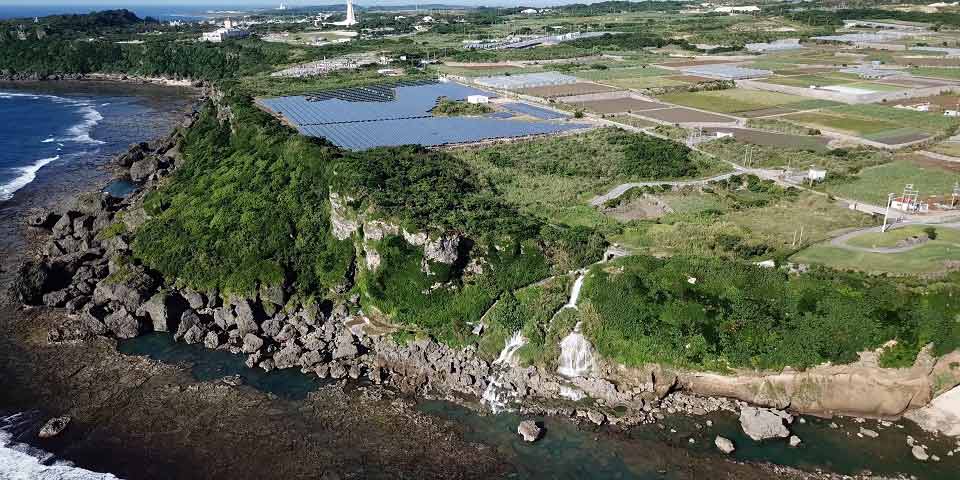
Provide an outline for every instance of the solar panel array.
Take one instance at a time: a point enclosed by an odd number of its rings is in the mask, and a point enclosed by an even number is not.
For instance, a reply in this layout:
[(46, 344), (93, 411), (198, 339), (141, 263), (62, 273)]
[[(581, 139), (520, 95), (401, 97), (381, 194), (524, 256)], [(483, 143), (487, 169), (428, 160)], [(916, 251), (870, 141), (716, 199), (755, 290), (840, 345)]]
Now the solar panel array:
[(375, 147), (414, 144), (433, 146), (474, 142), (497, 138), (510, 138), (557, 133), (587, 127), (581, 124), (518, 121), (476, 117), (429, 117), (427, 118), (384, 120), (376, 122), (345, 123), (321, 125), (305, 125), (298, 129), (305, 135), (326, 138), (333, 143), (343, 148), (357, 151)]
[(501, 105), (506, 109), (518, 113), (544, 120), (550, 120), (566, 118), (566, 115), (550, 110), (521, 103), (505, 103)]
[(432, 82), (423, 84), (336, 90), (304, 96), (281, 97), (262, 100), (261, 104), (275, 113), (281, 114), (297, 125), (315, 125), (424, 117), (435, 107), (439, 97), (446, 97), (452, 100), (465, 100), (468, 95), (479, 95), (492, 96), (488, 92), (451, 82), (445, 83)]
[[(508, 138), (555, 133), (588, 127), (580, 124), (520, 121), (489, 117), (435, 117), (430, 113), (441, 96), (454, 100), (463, 100), (472, 95), (492, 96), (487, 92), (455, 83), (419, 82), (394, 86), (378, 86), (336, 90), (307, 95), (266, 99), (259, 101), (263, 106), (293, 123), (303, 135), (326, 138), (338, 146), (352, 150), (362, 150), (375, 147), (414, 144), (429, 146), (474, 142), (494, 138)], [(531, 107), (523, 113), (539, 118), (564, 118), (547, 110)], [(512, 110), (519, 111), (525, 106), (514, 103)], [(511, 116), (511, 112), (497, 112)]]

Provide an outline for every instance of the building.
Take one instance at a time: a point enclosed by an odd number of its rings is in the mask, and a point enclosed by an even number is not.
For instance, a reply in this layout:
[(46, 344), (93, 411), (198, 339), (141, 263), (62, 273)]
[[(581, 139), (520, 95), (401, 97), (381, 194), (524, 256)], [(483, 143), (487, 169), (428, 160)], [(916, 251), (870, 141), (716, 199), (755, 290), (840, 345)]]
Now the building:
[(816, 169), (811, 167), (808, 171), (807, 178), (811, 183), (816, 182), (823, 182), (825, 179), (827, 171), (822, 169)]
[(470, 95), (466, 98), (468, 103), (473, 104), (485, 104), (489, 103), (489, 97), (484, 95)]
[(713, 10), (714, 13), (726, 13), (732, 15), (743, 13), (757, 13), (761, 11), (760, 7), (753, 5), (748, 6), (724, 6), (718, 7)]
[(212, 32), (206, 32), (202, 34), (201, 40), (216, 43), (231, 39), (247, 38), (251, 33), (245, 29), (237, 28), (231, 20), (228, 19), (224, 21), (224, 26)]

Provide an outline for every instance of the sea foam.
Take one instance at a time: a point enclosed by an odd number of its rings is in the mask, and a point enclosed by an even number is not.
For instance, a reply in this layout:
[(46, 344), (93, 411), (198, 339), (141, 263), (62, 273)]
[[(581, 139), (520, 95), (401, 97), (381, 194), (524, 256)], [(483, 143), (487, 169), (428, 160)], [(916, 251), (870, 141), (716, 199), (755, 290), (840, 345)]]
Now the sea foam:
[(15, 192), (32, 182), (36, 177), (37, 172), (46, 165), (59, 159), (59, 155), (53, 157), (41, 159), (31, 165), (23, 167), (19, 167), (12, 169), (19, 174), (16, 178), (0, 186), (0, 201), (5, 201), (11, 199)]
[(53, 455), (40, 449), (15, 441), (13, 431), (23, 428), (24, 424), (28, 424), (35, 420), (36, 415), (16, 414), (0, 418), (0, 444), (0, 479), (9, 480), (119, 480), (115, 475), (95, 472), (76, 467), (72, 463), (58, 459)]

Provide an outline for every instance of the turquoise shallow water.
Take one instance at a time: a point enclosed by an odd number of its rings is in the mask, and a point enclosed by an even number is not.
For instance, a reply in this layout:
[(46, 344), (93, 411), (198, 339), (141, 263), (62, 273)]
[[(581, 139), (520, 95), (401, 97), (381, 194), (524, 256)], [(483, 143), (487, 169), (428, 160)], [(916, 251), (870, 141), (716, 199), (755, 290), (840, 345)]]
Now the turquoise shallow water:
[[(919, 479), (954, 480), (960, 478), (960, 457), (946, 457), (955, 440), (930, 437), (908, 422), (898, 422), (902, 427), (884, 427), (872, 419), (860, 424), (850, 419), (825, 420), (805, 416), (805, 423), (795, 422), (790, 429), (804, 441), (800, 448), (790, 448), (785, 440), (754, 442), (743, 434), (736, 416), (729, 413), (716, 413), (703, 417), (670, 416), (663, 421), (663, 429), (653, 425), (635, 427), (627, 430), (578, 424), (567, 419), (552, 417), (535, 417), (546, 429), (545, 437), (533, 444), (525, 443), (516, 432), (517, 424), (525, 418), (515, 414), (481, 415), (461, 406), (446, 401), (420, 401), (417, 406), (421, 411), (456, 423), (466, 439), (492, 446), (517, 469), (512, 478), (524, 479), (547, 478), (570, 479), (679, 479), (702, 478), (712, 471), (738, 474), (713, 445), (715, 435), (722, 435), (733, 440), (737, 448), (732, 458), (739, 461), (766, 462), (809, 470), (824, 470), (844, 474), (871, 473), (892, 476), (899, 474), (912, 475)], [(229, 375), (240, 375), (246, 384), (286, 399), (301, 399), (321, 385), (319, 380), (292, 370), (266, 372), (245, 367), (243, 356), (174, 342), (169, 334), (156, 333), (121, 342), (120, 349), (124, 354), (143, 355), (170, 364), (189, 364), (192, 374), (199, 380), (214, 380)], [(914, 461), (906, 444), (906, 435), (913, 435), (929, 447), (929, 452), (940, 456), (943, 461), (922, 463)], [(855, 435), (861, 426), (880, 432), (879, 438), (860, 438)], [(830, 428), (831, 421), (840, 425), (839, 429)], [(707, 419), (713, 423), (713, 427), (705, 427)]]

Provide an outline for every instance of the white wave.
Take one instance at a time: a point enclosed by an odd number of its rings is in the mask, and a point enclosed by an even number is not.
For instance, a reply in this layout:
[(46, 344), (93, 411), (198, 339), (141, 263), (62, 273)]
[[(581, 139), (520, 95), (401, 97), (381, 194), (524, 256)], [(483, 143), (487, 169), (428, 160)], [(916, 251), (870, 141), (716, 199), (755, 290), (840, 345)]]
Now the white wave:
[[(14, 442), (12, 434), (0, 429), (0, 479), (7, 480), (119, 480), (115, 475), (94, 472), (74, 466), (72, 463), (56, 459), (52, 454), (25, 444)], [(5, 423), (17, 423), (17, 415), (2, 419)]]
[(67, 131), (68, 137), (60, 139), (62, 141), (68, 141), (80, 143), (97, 144), (104, 144), (105, 142), (91, 138), (92, 129), (104, 118), (95, 108), (88, 104), (81, 104), (80, 111), (83, 111), (83, 120), (79, 123), (71, 127)]
[(41, 143), (51, 143), (56, 141), (56, 139), (52, 137), (50, 138), (48, 138), (42, 141)]
[(92, 129), (103, 120), (103, 116), (88, 101), (63, 97), (52, 95), (25, 94), (12, 92), (4, 92), (0, 91), (0, 98), (28, 97), (35, 100), (41, 98), (50, 100), (56, 103), (61, 103), (72, 104), (78, 106), (83, 115), (83, 120), (79, 123), (71, 127), (67, 131), (68, 137), (55, 139), (50, 141), (66, 141), (78, 143), (97, 144), (104, 144), (105, 142), (91, 138)]
[(19, 175), (9, 182), (0, 186), (0, 201), (5, 201), (11, 199), (15, 192), (32, 182), (36, 177), (37, 172), (43, 167), (48, 164), (59, 159), (59, 155), (54, 157), (42, 159), (29, 166), (13, 168)]

